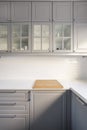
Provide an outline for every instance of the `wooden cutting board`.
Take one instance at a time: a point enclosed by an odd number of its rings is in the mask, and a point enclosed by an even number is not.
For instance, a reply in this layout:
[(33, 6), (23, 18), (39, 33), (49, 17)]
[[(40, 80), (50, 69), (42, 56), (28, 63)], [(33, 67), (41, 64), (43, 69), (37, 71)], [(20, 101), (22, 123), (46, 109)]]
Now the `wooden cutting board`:
[(33, 88), (63, 88), (63, 86), (56, 80), (36, 80), (34, 85)]

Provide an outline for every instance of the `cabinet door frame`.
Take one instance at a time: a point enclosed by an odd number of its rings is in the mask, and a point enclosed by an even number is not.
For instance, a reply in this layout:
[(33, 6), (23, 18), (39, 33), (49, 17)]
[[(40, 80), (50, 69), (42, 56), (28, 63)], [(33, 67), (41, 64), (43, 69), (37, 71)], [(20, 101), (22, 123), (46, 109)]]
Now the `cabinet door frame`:
[[(25, 53), (29, 53), (31, 50), (31, 23), (30, 22), (26, 22), (22, 23), (24, 22), (18, 22), (20, 23), (17, 22), (15, 23), (11, 23), (11, 51), (17, 53), (15, 52)], [(28, 39), (28, 50), (22, 50), (24, 51), (19, 50), (15, 50), (15, 51), (12, 49), (13, 43), (12, 28), (14, 24), (17, 24), (21, 26), (24, 25), (28, 25), (29, 29), (28, 27), (29, 32)], [(22, 29), (21, 32), (22, 34)], [(21, 37), (20, 36), (20, 38), (21, 38)], [(20, 44), (21, 44), (21, 43), (20, 42)]]
[(0, 25), (6, 25), (7, 27), (7, 50), (0, 50), (1, 53), (5, 52), (9, 52), (10, 50), (10, 23), (0, 23)]
[[(76, 22), (87, 23), (87, 12), (86, 15), (86, 19), (85, 17), (81, 17), (81, 15), (79, 18), (78, 13), (80, 12), (77, 12), (81, 10), (80, 14), (83, 15), (84, 14), (85, 11), (86, 13), (85, 8), (86, 5), (86, 11), (87, 9), (87, 1), (77, 1), (75, 2), (74, 3), (74, 21)], [(83, 7), (84, 8), (81, 7), (82, 5)], [(81, 14), (82, 12), (83, 14)]]
[[(46, 22), (32, 22), (32, 52), (35, 52), (44, 53), (47, 52), (45, 53), (49, 52), (48, 53), (52, 51), (52, 23)], [(49, 49), (47, 50), (33, 50), (34, 46), (34, 25), (41, 25), (41, 28), (42, 28), (42, 25), (49, 25), (49, 34), (50, 32), (49, 39)], [(42, 38), (42, 31), (41, 33), (41, 40)], [(41, 47), (42, 45), (42, 39), (41, 41)], [(42, 29), (41, 29), (41, 30), (42, 30)]]
[[(72, 2), (68, 1), (60, 1), (62, 2), (58, 1), (60, 2), (53, 2), (53, 21), (56, 22), (72, 22), (73, 18), (72, 20), (73, 15), (72, 4)], [(67, 12), (70, 13), (70, 14), (71, 15), (67, 16), (71, 18), (68, 18), (68, 21), (67, 18), (63, 19), (57, 19), (57, 7), (58, 8), (57, 6), (64, 6), (64, 3), (67, 7), (67, 3), (69, 7), (70, 5), (70, 10)], [(64, 12), (62, 11), (64, 10), (61, 10), (64, 14), (65, 13), (67, 13), (65, 12), (66, 10), (65, 8), (65, 11)], [(58, 11), (59, 12), (60, 12), (59, 15), (62, 13), (60, 11)]]
[[(31, 21), (31, 2), (24, 2), (22, 1), (22, 2), (11, 2), (11, 19), (13, 22), (30, 22)], [(17, 6), (18, 6), (18, 3), (20, 5), (19, 7), (20, 8), (21, 5), (20, 4), (22, 4), (22, 7), (25, 4), (24, 9), (26, 9), (25, 7), (27, 6), (27, 14), (26, 14), (26, 19), (25, 18), (18, 19), (18, 18), (17, 19), (15, 15), (17, 15), (15, 13), (16, 4), (17, 4)], [(26, 10), (25, 13), (26, 13)], [(18, 8), (18, 7), (17, 7)], [(18, 16), (17, 16), (18, 17)]]
[[(0, 12), (3, 12), (8, 13), (4, 15), (6, 16), (2, 16), (1, 20), (0, 18), (0, 22), (10, 22), (11, 18), (11, 16), (10, 12), (11, 14), (10, 9), (10, 2), (0, 2), (0, 6), (5, 6), (1, 9), (3, 9), (3, 11)], [(7, 12), (6, 10), (4, 11), (4, 7), (7, 8)]]
[(62, 103), (63, 109), (62, 113), (63, 111), (62, 116), (62, 124), (63, 122), (62, 126), (62, 130), (65, 130), (66, 126), (66, 122), (65, 124), (66, 120), (66, 91), (65, 90), (63, 91), (57, 90), (59, 91), (55, 90), (57, 91), (53, 90), (49, 91), (51, 90), (32, 90), (31, 95), (31, 97), (32, 101), (31, 99), (30, 112), (31, 113), (30, 120), (30, 129), (32, 130), (32, 123), (34, 120), (34, 107), (33, 109), (34, 105), (34, 94), (36, 93), (37, 94), (41, 94), (39, 93), (44, 94), (45, 93), (49, 95), (50, 94), (57, 94), (58, 96), (58, 97), (62, 95), (64, 96), (62, 97), (63, 99)]
[[(32, 21), (35, 22), (51, 22), (52, 20), (52, 2), (44, 2), (46, 1), (42, 2), (41, 1), (39, 2), (32, 2)], [(36, 10), (37, 6), (40, 6), (40, 3), (42, 7), (43, 3), (46, 7), (48, 3), (49, 7), (49, 14), (48, 18), (44, 19), (40, 18), (41, 17), (37, 18), (36, 15)], [(40, 10), (39, 13), (45, 13), (44, 12), (44, 11), (42, 9), (42, 12)], [(44, 15), (45, 15), (46, 14), (44, 14)]]
[[(73, 52), (73, 43), (74, 45), (73, 40), (73, 24), (71, 23), (66, 22), (68, 23), (61, 22), (63, 23), (59, 22), (54, 22), (53, 25), (53, 52), (60, 52), (58, 53), (67, 52)], [(71, 38), (71, 49), (69, 50), (56, 50), (55, 47), (56, 49), (55, 40), (55, 25), (57, 25), (58, 24), (63, 26), (66, 25), (71, 25), (71, 37), (68, 38)], [(61, 38), (64, 39), (64, 37)]]
[[(87, 27), (87, 24), (86, 23), (74, 23), (74, 51), (76, 52), (80, 52), (78, 53), (83, 52), (87, 52), (87, 47), (85, 48), (79, 48), (79, 40), (78, 42), (79, 37), (78, 34), (79, 36), (78, 32), (79, 33), (78, 31), (79, 27), (78, 26), (82, 24), (84, 24), (82, 25), (86, 24)], [(81, 29), (80, 28), (80, 30), (81, 30)]]

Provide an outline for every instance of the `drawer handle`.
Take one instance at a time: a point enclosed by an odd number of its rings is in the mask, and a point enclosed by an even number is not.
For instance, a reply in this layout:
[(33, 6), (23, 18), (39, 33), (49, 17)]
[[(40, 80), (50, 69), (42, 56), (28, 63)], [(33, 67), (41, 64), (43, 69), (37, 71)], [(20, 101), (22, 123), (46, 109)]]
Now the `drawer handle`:
[(0, 106), (6, 106), (4, 105), (9, 106), (13, 106), (17, 104), (15, 103), (0, 103)]
[(31, 99), (31, 92), (29, 90), (28, 95), (28, 101), (32, 100)]
[(16, 93), (16, 90), (11, 90), (13, 91), (9, 90), (11, 91), (6, 90), (8, 91), (1, 90), (3, 91), (0, 91), (0, 93)]
[(0, 118), (15, 118), (17, 116), (15, 115), (0, 115)]
[(77, 97), (77, 99), (76, 97), (77, 101), (81, 103), (82, 105), (87, 106), (87, 102), (86, 104), (82, 99)]

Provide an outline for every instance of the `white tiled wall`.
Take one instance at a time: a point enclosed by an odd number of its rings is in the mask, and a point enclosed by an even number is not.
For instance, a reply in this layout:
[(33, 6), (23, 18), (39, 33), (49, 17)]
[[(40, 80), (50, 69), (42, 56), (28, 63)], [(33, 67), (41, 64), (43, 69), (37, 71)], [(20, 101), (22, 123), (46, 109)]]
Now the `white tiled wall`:
[(57, 57), (41, 56), (43, 57), (35, 56), (29, 56), (25, 57), (4, 57), (0, 58), (0, 79), (86, 79), (87, 77), (87, 58), (77, 57)]

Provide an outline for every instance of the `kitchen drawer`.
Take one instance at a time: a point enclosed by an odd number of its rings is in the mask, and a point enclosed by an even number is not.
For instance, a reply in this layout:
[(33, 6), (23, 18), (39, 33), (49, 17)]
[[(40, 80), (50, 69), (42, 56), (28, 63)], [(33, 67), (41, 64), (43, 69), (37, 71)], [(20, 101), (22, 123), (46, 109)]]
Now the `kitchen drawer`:
[[(19, 116), (21, 117), (14, 115), (3, 115), (1, 116), (0, 114), (0, 130), (28, 130), (29, 128), (29, 124), (27, 122), (28, 118), (27, 120), (27, 116)], [(27, 123), (27, 124), (26, 125), (26, 123)]]
[(16, 100), (16, 101), (20, 100), (21, 101), (25, 100), (28, 101), (29, 100), (29, 96), (30, 92), (28, 91), (20, 91), (16, 90), (18, 91), (14, 90), (1, 90), (0, 93), (0, 101), (7, 100), (5, 101), (10, 100), (11, 101), (12, 100)]
[(29, 102), (0, 102), (0, 114), (18, 114), (16, 115), (25, 114), (29, 114)]

